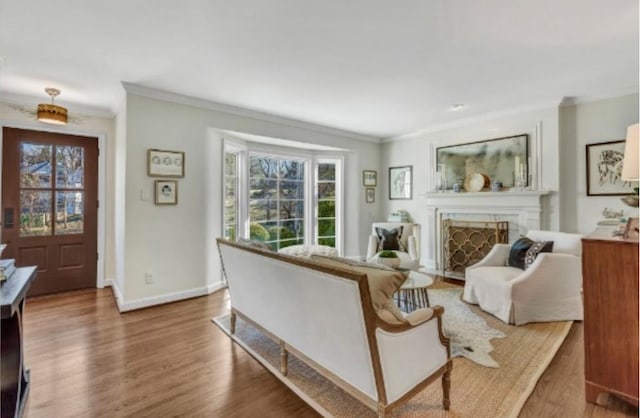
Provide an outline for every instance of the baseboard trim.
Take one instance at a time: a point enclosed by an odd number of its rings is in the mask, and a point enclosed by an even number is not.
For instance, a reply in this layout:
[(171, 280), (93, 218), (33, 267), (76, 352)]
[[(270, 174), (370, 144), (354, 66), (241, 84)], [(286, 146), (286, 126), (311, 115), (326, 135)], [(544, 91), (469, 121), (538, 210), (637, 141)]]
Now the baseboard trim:
[(147, 297), (131, 301), (123, 302), (122, 294), (114, 279), (106, 279), (104, 284), (111, 287), (120, 313), (125, 312), (178, 301), (211, 294), (227, 287), (227, 284), (222, 281), (210, 284), (204, 287), (186, 290), (162, 295)]
[(123, 300), (121, 291), (117, 285), (115, 279), (110, 278), (106, 278), (104, 282), (105, 287), (111, 287), (117, 306), (119, 311), (122, 312), (122, 300)]
[(218, 282), (210, 284), (207, 285), (208, 293), (209, 294), (211, 294), (222, 289), (224, 289), (228, 287), (226, 283), (222, 281)]

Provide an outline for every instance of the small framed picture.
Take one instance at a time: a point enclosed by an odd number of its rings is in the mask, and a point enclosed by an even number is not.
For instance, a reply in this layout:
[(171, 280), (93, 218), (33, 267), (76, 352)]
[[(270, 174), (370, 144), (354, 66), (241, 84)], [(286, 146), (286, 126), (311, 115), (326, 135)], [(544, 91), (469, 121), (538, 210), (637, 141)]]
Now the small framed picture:
[(637, 183), (623, 180), (621, 177), (625, 141), (622, 140), (591, 144), (586, 144), (587, 192), (587, 196), (620, 196), (627, 195), (633, 192), (633, 188), (637, 187)]
[(389, 167), (389, 199), (406, 200), (412, 199), (412, 166), (403, 166), (399, 167)]
[(176, 205), (178, 197), (177, 185), (177, 181), (173, 180), (155, 180), (155, 205)]
[(366, 187), (373, 187), (377, 186), (377, 172), (372, 170), (364, 170), (363, 173), (363, 185)]
[(366, 203), (374, 203), (375, 201), (375, 188), (365, 188), (365, 191)]
[(147, 172), (148, 176), (157, 177), (169, 177), (182, 178), (185, 174), (185, 153), (181, 151), (172, 151), (153, 149), (149, 149), (147, 153)]

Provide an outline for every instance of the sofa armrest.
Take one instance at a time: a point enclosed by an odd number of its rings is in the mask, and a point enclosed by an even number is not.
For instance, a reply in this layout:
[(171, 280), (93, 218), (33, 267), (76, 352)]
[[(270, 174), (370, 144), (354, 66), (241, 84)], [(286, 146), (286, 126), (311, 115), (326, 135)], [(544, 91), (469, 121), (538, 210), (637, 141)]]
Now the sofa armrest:
[(366, 260), (368, 260), (374, 256), (377, 252), (377, 248), (379, 243), (378, 241), (378, 237), (375, 235), (370, 235), (369, 238)]
[(505, 266), (506, 264), (511, 246), (508, 244), (495, 244), (488, 254), (479, 262), (471, 266), (467, 267), (467, 269), (472, 269), (477, 267), (498, 266)]
[(520, 275), (511, 282), (513, 300), (525, 301), (530, 300), (540, 301), (538, 300), (561, 299), (579, 295), (582, 284), (581, 263), (581, 258), (574, 255), (558, 253), (540, 253), (532, 265)]

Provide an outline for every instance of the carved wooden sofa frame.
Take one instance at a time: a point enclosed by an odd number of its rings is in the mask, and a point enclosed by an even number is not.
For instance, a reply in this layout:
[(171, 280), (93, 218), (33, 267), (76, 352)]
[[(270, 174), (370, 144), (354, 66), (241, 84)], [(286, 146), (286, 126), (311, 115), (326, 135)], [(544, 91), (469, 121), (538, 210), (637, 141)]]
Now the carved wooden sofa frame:
[[(442, 307), (434, 305), (431, 319), (416, 325), (387, 323), (378, 317), (373, 308), (367, 275), (353, 269), (329, 266), (303, 258), (284, 255), (218, 238), (217, 242), (224, 273), (228, 283), (231, 300), (231, 334), (235, 333), (236, 316), (255, 326), (280, 345), (281, 354), (280, 372), (285, 376), (288, 372), (288, 354), (292, 353), (326, 378), (373, 410), (381, 417), (385, 417), (391, 410), (404, 403), (442, 376), (443, 408), (449, 410), (450, 374), (452, 369), (449, 340), (442, 332)], [(313, 312), (314, 302), (321, 298), (324, 283), (330, 294), (332, 289), (337, 302), (329, 308), (329, 317), (339, 310), (340, 302), (347, 301), (347, 310), (361, 311), (360, 318), (351, 322), (363, 324), (362, 344), (352, 344), (347, 340), (356, 338), (359, 333), (345, 334), (346, 338), (326, 342), (333, 334), (308, 332), (307, 328), (296, 329), (296, 321), (302, 320), (310, 330), (315, 325), (322, 327), (327, 323), (313, 324), (327, 319)], [(349, 360), (347, 367), (336, 367), (336, 358), (331, 357), (332, 351), (336, 356), (362, 353)], [(282, 300), (272, 301), (270, 290), (281, 285), (291, 291), (281, 296)], [(281, 314), (278, 304), (288, 308), (291, 300), (298, 313), (293, 318)], [(362, 366), (367, 362), (373, 386), (368, 389), (362, 378)], [(342, 293), (328, 287), (352, 288), (359, 296), (359, 304), (348, 298), (349, 289)], [(430, 366), (428, 374), (415, 376), (423, 363)], [(330, 344), (331, 349), (314, 353), (316, 345)], [(398, 387), (406, 384), (403, 373), (407, 374), (406, 381), (415, 380), (399, 392)], [(296, 298), (306, 299), (308, 291), (313, 297), (298, 302)], [(388, 377), (396, 383), (385, 382), (385, 377)], [(275, 302), (275, 306), (270, 308), (268, 304)], [(274, 314), (264, 315), (269, 310)], [(349, 371), (349, 367), (355, 368), (354, 372)], [(391, 397), (391, 385), (394, 392)]]

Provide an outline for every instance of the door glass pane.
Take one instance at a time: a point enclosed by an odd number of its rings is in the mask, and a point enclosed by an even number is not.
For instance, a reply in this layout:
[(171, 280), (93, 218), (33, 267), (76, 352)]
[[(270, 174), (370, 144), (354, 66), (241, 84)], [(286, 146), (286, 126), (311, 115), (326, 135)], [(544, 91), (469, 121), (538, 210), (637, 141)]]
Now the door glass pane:
[(22, 190), (20, 193), (20, 237), (41, 236), (51, 235), (51, 191), (40, 191)]
[(74, 146), (56, 146), (56, 187), (61, 188), (83, 188), (84, 168), (84, 150), (82, 147)]
[(25, 143), (21, 143), (20, 158), (20, 172), (21, 176), (20, 187), (37, 188), (51, 188), (52, 151), (52, 145), (45, 145)]
[(78, 234), (83, 233), (84, 212), (83, 196), (84, 192), (70, 192), (56, 192), (56, 214), (55, 235)]

